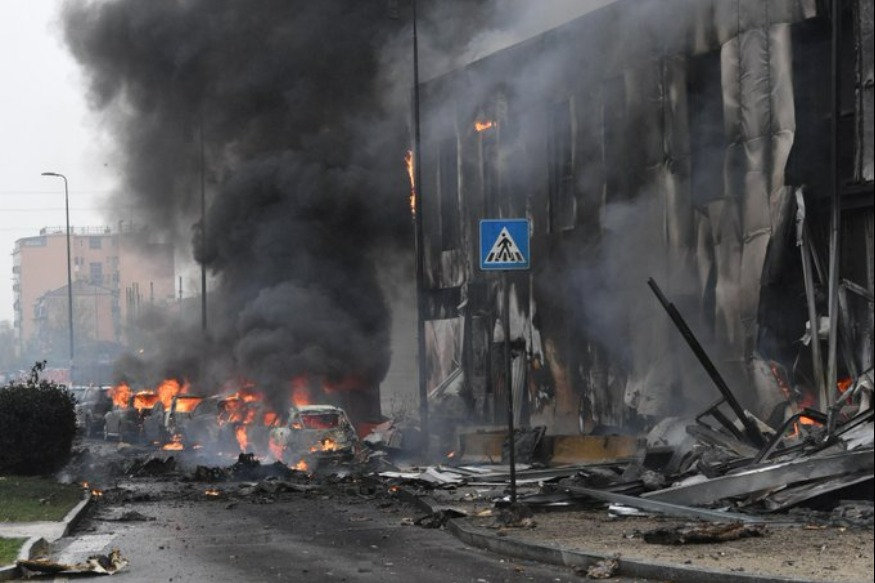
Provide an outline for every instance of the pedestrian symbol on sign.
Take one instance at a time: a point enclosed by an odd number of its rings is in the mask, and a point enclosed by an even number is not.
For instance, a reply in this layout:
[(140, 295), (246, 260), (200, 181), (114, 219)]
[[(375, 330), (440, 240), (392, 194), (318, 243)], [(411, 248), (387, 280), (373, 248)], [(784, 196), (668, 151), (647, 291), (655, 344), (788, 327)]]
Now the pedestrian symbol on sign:
[(485, 219), (480, 221), (480, 269), (485, 270), (522, 270), (529, 269), (530, 264), (529, 249), (529, 222), (525, 219)]
[(485, 260), (486, 264), (507, 263), (525, 263), (526, 260), (505, 226), (501, 231)]

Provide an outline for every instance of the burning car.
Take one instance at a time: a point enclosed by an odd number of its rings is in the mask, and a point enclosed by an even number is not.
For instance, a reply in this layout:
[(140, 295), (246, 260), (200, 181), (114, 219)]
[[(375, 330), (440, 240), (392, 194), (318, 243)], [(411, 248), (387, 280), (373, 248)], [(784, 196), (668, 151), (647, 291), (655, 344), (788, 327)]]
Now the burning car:
[(131, 394), (129, 389), (127, 399), (124, 393), (112, 395), (115, 407), (105, 415), (103, 433), (105, 439), (116, 438), (121, 441), (140, 441), (143, 437), (143, 420), (151, 414), (156, 404), (160, 402), (159, 395), (152, 391), (141, 391)]
[(270, 428), (276, 424), (277, 416), (264, 401), (260, 394), (244, 391), (239, 391), (234, 394), (226, 397), (220, 401), (218, 421), (219, 427), (219, 443), (223, 445), (231, 443), (237, 446), (235, 451), (244, 452), (254, 452), (260, 455), (266, 453), (268, 449)]
[(354, 427), (343, 409), (330, 405), (306, 405), (290, 407), (287, 417), (270, 430), (269, 447), (274, 456), (281, 461), (294, 462), (300, 459), (315, 458), (345, 459), (354, 457), (358, 446), (358, 438)]
[(175, 443), (182, 445), (181, 425), (192, 416), (195, 409), (203, 401), (204, 397), (187, 394), (178, 394), (166, 399), (160, 399), (154, 406), (150, 415), (143, 417), (142, 428), (143, 436), (148, 441), (160, 444), (176, 439)]

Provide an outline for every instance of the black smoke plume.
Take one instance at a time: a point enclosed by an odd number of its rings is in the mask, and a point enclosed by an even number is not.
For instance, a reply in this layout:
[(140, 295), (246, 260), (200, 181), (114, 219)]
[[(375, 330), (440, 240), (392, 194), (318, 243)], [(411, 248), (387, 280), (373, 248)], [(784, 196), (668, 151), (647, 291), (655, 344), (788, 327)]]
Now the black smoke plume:
[[(85, 71), (92, 108), (103, 114), (117, 145), (122, 187), (111, 202), (158, 236), (178, 242), (211, 270), (207, 341), (201, 333), (198, 309), (163, 322), (155, 314), (143, 334), (152, 341), (145, 368), (154, 376), (183, 375), (208, 390), (235, 374), (286, 394), (290, 378), (305, 373), (333, 381), (353, 375), (370, 385), (379, 383), (388, 368), (390, 315), (375, 268), (379, 261), (411, 261), (412, 238), (403, 155), (409, 144), (409, 111), (390, 111), (377, 83), (382, 46), (408, 26), (385, 2), (260, 0), (100, 1), (77, 0), (64, 6), (65, 40)], [(199, 220), (202, 183), (207, 203), (206, 222)], [(130, 357), (124, 375), (143, 375)]]

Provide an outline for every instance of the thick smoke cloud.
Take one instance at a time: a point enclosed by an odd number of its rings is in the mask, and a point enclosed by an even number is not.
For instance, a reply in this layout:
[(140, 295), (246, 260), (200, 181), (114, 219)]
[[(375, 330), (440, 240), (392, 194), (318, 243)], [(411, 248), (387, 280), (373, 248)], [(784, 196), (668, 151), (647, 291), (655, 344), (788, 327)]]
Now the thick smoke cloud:
[[(153, 341), (146, 365), (132, 358), (120, 365), (127, 376), (176, 374), (197, 381), (198, 369), (212, 371), (198, 380), (210, 389), (235, 374), (287, 391), (288, 381), (302, 372), (336, 381), (352, 374), (370, 386), (380, 382), (388, 367), (390, 314), (374, 269), (377, 257), (409, 261), (412, 236), (406, 200), (407, 184), (401, 156), (408, 146), (408, 112), (386, 111), (376, 82), (381, 46), (404, 25), (382, 2), (313, 2), (288, 0), (149, 2), (117, 0), (105, 2), (70, 2), (65, 8), (66, 39), (89, 80), (91, 106), (105, 115), (116, 138), (124, 186), (112, 201), (157, 235), (188, 248), (209, 267), (214, 288), (209, 295), (209, 342), (203, 344), (198, 313), (175, 321), (152, 321), (142, 333)], [(200, 221), (201, 179), (208, 199), (204, 230)]]

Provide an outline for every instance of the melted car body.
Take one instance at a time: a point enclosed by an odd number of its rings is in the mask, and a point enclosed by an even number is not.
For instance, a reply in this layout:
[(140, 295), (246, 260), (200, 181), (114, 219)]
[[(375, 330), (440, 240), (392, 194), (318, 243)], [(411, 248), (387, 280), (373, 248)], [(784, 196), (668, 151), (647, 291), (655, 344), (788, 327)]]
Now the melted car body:
[(285, 418), (270, 431), (270, 448), (276, 457), (288, 462), (307, 457), (344, 459), (354, 457), (358, 446), (358, 440), (354, 427), (343, 409), (332, 405), (304, 405), (290, 408)]

